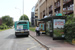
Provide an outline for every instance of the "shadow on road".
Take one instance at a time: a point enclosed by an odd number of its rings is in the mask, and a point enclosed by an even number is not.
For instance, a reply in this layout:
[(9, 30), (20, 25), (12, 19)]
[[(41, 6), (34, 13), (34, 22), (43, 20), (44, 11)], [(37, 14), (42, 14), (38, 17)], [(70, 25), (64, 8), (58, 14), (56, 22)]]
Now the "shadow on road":
[(18, 39), (25, 38), (29, 38), (25, 36), (21, 36), (17, 37), (13, 34), (10, 35), (4, 39)]

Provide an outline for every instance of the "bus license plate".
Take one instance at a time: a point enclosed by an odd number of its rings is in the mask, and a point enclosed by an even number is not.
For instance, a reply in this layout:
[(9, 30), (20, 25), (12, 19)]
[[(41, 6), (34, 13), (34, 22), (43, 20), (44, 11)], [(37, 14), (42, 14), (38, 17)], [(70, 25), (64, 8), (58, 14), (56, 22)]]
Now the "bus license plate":
[(25, 32), (20, 32), (23, 33)]

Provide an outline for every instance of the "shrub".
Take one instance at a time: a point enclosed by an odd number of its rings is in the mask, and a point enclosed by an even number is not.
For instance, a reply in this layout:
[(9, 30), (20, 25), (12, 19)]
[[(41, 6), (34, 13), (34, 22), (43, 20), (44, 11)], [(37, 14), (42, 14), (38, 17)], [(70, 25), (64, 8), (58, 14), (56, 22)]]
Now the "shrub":
[(75, 23), (70, 23), (72, 24), (66, 24), (64, 30), (65, 28), (65, 37), (67, 41), (71, 43), (74, 38), (75, 40)]
[(0, 24), (0, 29), (7, 29), (7, 25), (3, 24), (1, 26)]
[(72, 15), (68, 15), (67, 18), (67, 20), (64, 28), (65, 32), (65, 36), (66, 40), (67, 41), (71, 43), (73, 42), (71, 41), (75, 39), (75, 18), (73, 18), (73, 13)]

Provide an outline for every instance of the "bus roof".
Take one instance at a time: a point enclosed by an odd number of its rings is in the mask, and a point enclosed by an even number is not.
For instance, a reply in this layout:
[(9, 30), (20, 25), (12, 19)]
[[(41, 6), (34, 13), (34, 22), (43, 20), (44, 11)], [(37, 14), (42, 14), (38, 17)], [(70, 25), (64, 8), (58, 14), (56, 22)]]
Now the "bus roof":
[(21, 21), (17, 21), (14, 23), (23, 22), (30, 22), (27, 20), (19, 20)]

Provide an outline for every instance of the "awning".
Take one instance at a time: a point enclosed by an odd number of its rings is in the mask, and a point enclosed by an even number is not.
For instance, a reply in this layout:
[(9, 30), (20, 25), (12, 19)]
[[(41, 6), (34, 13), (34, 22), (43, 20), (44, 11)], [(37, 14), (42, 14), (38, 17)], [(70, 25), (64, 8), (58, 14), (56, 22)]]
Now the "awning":
[(41, 21), (49, 21), (53, 19), (65, 19), (67, 17), (65, 16), (49, 16), (49, 17), (38, 20)]

